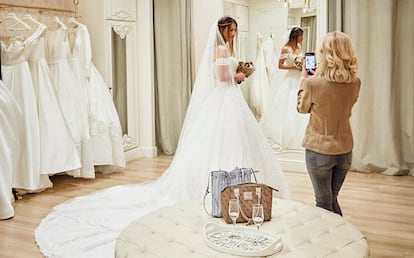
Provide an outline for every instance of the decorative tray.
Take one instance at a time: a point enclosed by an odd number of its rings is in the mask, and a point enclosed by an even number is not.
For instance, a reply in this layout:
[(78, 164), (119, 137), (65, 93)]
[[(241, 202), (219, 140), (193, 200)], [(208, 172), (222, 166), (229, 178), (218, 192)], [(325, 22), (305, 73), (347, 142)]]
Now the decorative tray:
[(257, 256), (267, 256), (279, 252), (282, 248), (282, 242), (280, 236), (266, 231), (250, 228), (230, 225), (221, 225), (214, 223), (207, 223), (204, 227), (204, 231), (205, 239), (209, 247), (225, 253), (241, 256), (248, 256), (252, 257)]

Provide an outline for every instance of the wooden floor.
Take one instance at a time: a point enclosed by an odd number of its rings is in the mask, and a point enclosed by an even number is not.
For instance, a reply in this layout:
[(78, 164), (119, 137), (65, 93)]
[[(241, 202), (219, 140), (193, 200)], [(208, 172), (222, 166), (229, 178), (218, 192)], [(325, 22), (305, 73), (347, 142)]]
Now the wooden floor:
[[(406, 176), (386, 176), (378, 174), (370, 174), (350, 172), (347, 177), (340, 196), (340, 200), (345, 218), (358, 228), (366, 236), (368, 240), (371, 257), (414, 258), (414, 177)], [(8, 257), (31, 258), (43, 257), (34, 241), (33, 233), (40, 221), (48, 214), (52, 207), (75, 196), (83, 195), (118, 184), (135, 183), (157, 178), (169, 165), (171, 157), (163, 155), (154, 159), (142, 158), (129, 162), (126, 169), (122, 172), (103, 175), (98, 172), (96, 180), (76, 179), (63, 175), (51, 177), (54, 184), (53, 188), (40, 193), (24, 195), (22, 200), (17, 201), (14, 205), (16, 214), (12, 220), (0, 221), (0, 257)], [(293, 199), (309, 204), (314, 206), (313, 191), (307, 173), (286, 172), (291, 187)]]

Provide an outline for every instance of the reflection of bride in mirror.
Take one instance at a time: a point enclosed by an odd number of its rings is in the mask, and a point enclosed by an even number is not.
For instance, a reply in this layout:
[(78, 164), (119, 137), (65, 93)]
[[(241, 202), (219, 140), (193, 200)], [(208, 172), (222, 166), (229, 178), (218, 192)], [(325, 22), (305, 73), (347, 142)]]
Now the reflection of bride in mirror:
[(307, 123), (308, 115), (299, 114), (296, 109), (297, 93), (301, 76), (301, 66), (304, 55), (301, 46), (303, 35), (303, 30), (299, 27), (294, 27), (288, 32), (289, 37), (287, 41), (281, 49), (278, 65), (279, 71), (270, 79), (271, 89), (271, 93), (267, 102), (268, 103), (264, 110), (263, 116), (260, 122), (265, 134), (272, 144), (272, 147), (279, 151), (291, 149), (303, 149), (301, 146), (301, 141), (303, 137)]

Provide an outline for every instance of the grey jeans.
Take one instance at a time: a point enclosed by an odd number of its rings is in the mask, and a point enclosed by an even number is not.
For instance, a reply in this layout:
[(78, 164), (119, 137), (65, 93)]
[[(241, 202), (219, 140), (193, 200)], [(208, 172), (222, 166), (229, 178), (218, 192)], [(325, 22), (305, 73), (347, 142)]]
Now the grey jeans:
[(313, 186), (316, 202), (316, 206), (320, 207), (338, 214), (342, 216), (342, 212), (337, 199), (338, 194), (342, 186), (352, 161), (352, 152), (338, 155), (330, 155), (322, 154), (306, 149), (306, 165)]

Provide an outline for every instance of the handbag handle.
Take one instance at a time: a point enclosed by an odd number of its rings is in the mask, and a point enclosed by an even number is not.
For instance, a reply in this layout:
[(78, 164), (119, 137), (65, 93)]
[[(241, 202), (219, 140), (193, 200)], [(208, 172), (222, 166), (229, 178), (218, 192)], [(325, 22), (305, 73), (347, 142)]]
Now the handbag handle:
[(206, 213), (210, 216), (212, 216), (212, 214), (207, 210), (206, 205), (206, 199), (209, 193), (211, 193), (209, 189), (209, 186), (212, 174), (211, 176), (212, 171), (211, 173), (210, 171), (210, 175), (208, 179), (208, 184), (204, 195), (203, 202), (203, 206)]
[[(234, 194), (239, 204), (239, 211), (242, 216), (247, 222), (246, 221), (246, 226), (250, 225), (252, 222), (252, 218), (249, 218), (245, 213), (243, 210), (241, 205), (240, 204), (240, 194), (237, 188), (235, 190), (234, 188)], [(260, 204), (260, 200), (259, 198), (259, 202)], [(236, 190), (237, 189), (237, 192)], [(257, 192), (256, 193), (257, 195)]]
[[(242, 205), (239, 205), (239, 209), (240, 213), (246, 222), (245, 226), (246, 225), (247, 226), (253, 223), (253, 219), (246, 215), (242, 208)], [(261, 202), (262, 192), (263, 186), (259, 187), (256, 187), (256, 193), (259, 205)], [(240, 204), (240, 193), (238, 188), (235, 188), (233, 193), (236, 199), (238, 200), (239, 204)], [(278, 192), (279, 190), (275, 188), (268, 186), (272, 191), (274, 191)]]
[[(241, 206), (242, 205), (239, 205), (239, 209), (240, 213), (245, 220), (247, 221), (245, 225), (247, 226), (251, 224), (252, 222), (252, 218), (249, 218), (244, 212)], [(239, 197), (236, 198), (239, 202), (240, 203)]]
[[(256, 184), (257, 182), (256, 172), (259, 172), (257, 171), (256, 171), (251, 168), (250, 168), (252, 172), (255, 182)], [(246, 168), (240, 168), (243, 173), (245, 173)]]
[[(203, 200), (203, 206), (206, 213), (210, 216), (212, 216), (212, 214), (207, 210), (206, 205), (206, 199), (208, 195), (209, 194), (211, 193), (210, 188), (210, 181), (212, 180), (213, 172), (215, 171), (211, 171), (208, 180), (207, 188), (206, 189)], [(227, 181), (231, 180), (230, 179), (229, 173), (226, 171), (220, 170), (218, 171), (225, 172), (226, 174)]]

